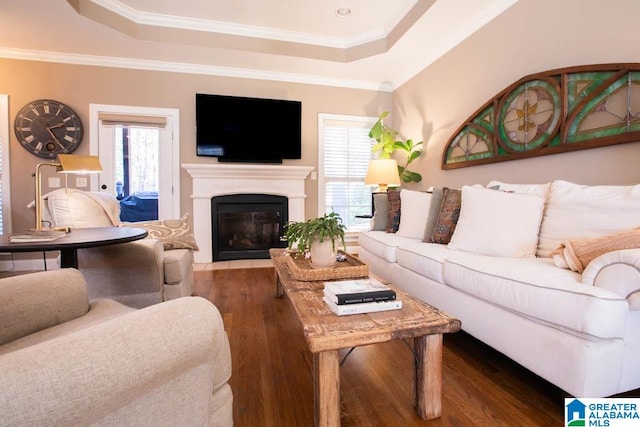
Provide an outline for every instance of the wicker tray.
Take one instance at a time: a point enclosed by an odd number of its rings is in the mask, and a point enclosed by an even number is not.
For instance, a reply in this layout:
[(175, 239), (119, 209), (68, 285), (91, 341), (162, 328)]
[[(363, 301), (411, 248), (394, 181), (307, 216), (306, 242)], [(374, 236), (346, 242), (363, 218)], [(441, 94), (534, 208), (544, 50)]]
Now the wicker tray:
[(346, 261), (339, 262), (332, 268), (312, 268), (309, 259), (305, 259), (301, 253), (293, 252), (285, 255), (289, 269), (293, 278), (299, 281), (310, 281), (333, 280), (367, 277), (369, 274), (367, 265), (353, 256), (345, 252), (339, 251), (339, 253), (346, 256)]

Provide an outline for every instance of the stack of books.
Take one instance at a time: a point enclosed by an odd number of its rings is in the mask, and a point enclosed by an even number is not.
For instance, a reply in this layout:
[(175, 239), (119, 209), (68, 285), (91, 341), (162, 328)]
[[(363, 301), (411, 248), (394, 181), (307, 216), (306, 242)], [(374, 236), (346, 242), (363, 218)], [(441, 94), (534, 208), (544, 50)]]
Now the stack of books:
[(324, 283), (324, 299), (330, 310), (338, 315), (345, 315), (366, 313), (400, 309), (402, 308), (402, 301), (396, 299), (396, 293), (388, 286), (373, 278), (368, 278), (327, 282)]

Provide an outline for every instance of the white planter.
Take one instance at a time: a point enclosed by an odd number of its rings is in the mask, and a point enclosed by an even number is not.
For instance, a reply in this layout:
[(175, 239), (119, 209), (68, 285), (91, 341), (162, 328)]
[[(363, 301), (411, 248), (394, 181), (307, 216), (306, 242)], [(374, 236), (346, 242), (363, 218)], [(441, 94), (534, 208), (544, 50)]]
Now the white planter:
[(317, 239), (315, 239), (311, 246), (310, 252), (311, 254), (311, 260), (310, 264), (312, 268), (331, 268), (335, 266), (338, 245), (330, 240), (326, 239), (322, 242)]

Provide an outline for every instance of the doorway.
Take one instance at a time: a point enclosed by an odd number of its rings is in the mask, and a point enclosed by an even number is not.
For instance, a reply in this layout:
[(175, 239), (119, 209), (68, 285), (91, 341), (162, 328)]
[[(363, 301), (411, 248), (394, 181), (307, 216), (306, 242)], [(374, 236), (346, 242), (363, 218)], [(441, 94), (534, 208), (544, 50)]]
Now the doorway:
[(90, 104), (91, 127), (91, 154), (99, 156), (103, 169), (96, 182), (92, 182), (92, 191), (108, 192), (120, 200), (122, 221), (133, 221), (176, 218), (180, 216), (179, 201), (179, 186), (179, 135), (178, 130), (179, 112), (175, 109)]

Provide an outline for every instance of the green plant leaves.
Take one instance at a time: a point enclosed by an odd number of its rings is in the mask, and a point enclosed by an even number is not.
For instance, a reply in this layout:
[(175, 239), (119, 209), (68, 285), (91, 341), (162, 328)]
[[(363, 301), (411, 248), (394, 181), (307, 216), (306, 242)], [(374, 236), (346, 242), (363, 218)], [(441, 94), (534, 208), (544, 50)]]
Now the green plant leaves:
[(310, 249), (315, 238), (322, 242), (327, 239), (333, 240), (333, 247), (335, 251), (335, 239), (340, 239), (342, 243), (343, 248), (345, 248), (344, 234), (346, 229), (339, 214), (332, 212), (317, 218), (308, 220), (304, 222), (288, 222), (285, 226), (285, 237), (287, 238), (289, 250), (293, 245), (297, 243), (298, 249), (302, 251)]
[(389, 159), (395, 150), (405, 151), (407, 153), (405, 166), (398, 166), (400, 177), (403, 182), (419, 182), (423, 179), (419, 173), (407, 171), (406, 167), (412, 162), (422, 155), (423, 151), (417, 147), (423, 144), (423, 141), (416, 143), (411, 139), (404, 141), (396, 139), (398, 131), (389, 127), (383, 123), (383, 119), (389, 115), (390, 111), (384, 111), (379, 116), (376, 122), (369, 132), (369, 137), (377, 141), (372, 148), (372, 153), (379, 153), (377, 158), (384, 159)]

